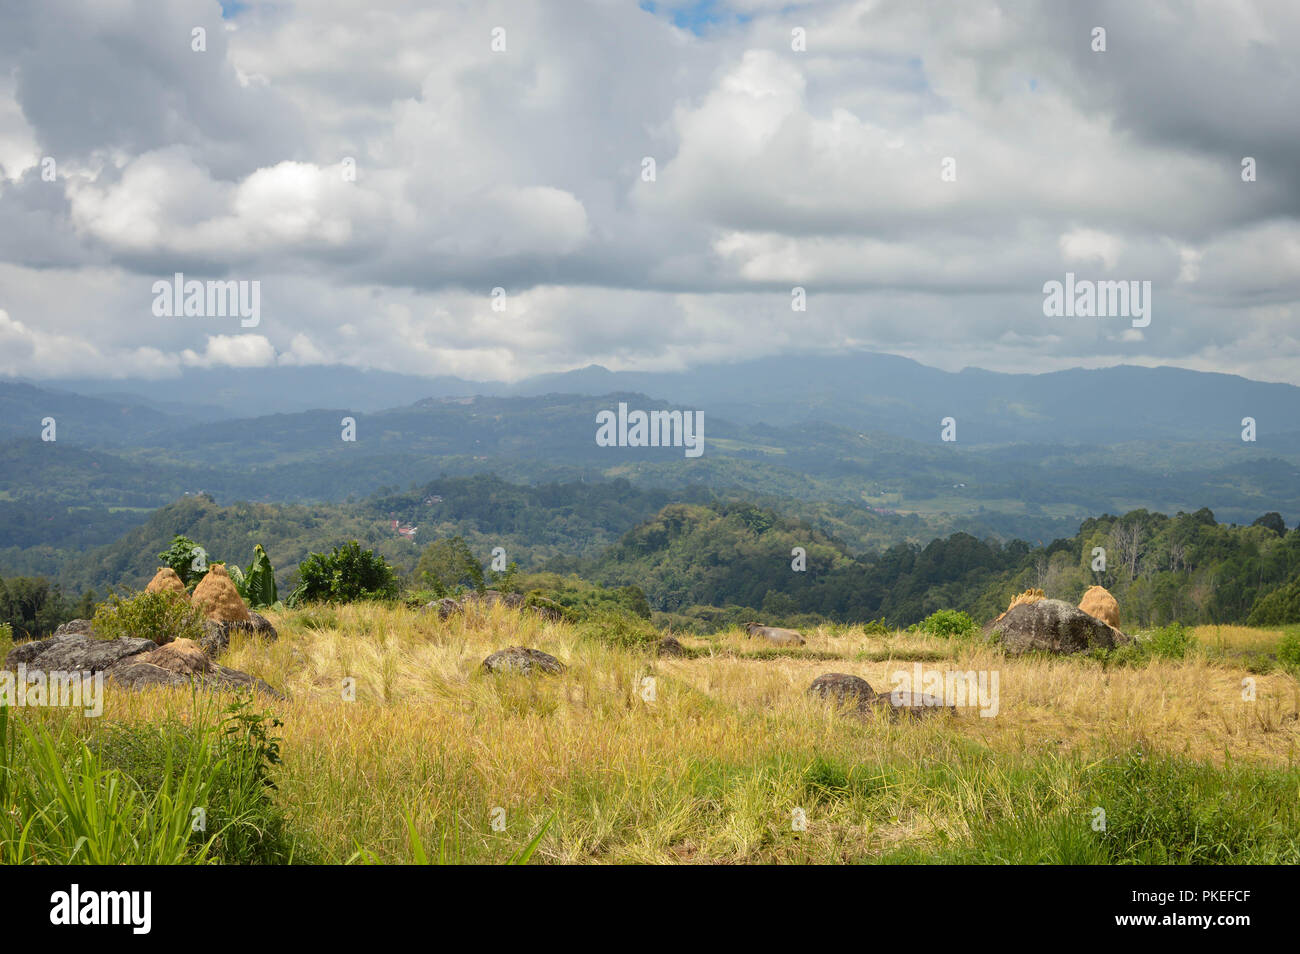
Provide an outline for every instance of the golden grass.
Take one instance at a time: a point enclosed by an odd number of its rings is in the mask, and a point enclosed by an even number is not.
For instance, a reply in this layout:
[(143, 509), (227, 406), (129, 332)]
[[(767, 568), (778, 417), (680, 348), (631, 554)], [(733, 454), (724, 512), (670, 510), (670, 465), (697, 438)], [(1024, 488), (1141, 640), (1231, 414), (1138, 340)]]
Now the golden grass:
[[(1154, 662), (1141, 669), (1108, 669), (1084, 659), (1010, 658), (983, 644), (901, 633), (883, 637), (832, 626), (807, 632), (808, 646), (769, 654), (737, 630), (709, 639), (681, 637), (700, 657), (658, 660), (584, 640), (575, 628), (497, 606), (474, 607), (449, 619), (375, 605), (267, 614), (281, 634), (276, 643), (236, 630), (222, 664), (258, 675), (291, 697), (272, 706), (284, 723), (279, 797), (329, 860), (343, 860), (362, 846), (384, 861), (410, 859), (405, 816), (409, 811), (427, 847), (442, 833), (454, 832), (467, 859), (501, 862), (551, 815), (556, 817), (537, 858), (565, 862), (824, 862), (868, 859), (903, 843), (933, 844), (969, 836), (972, 820), (1021, 810), (1012, 776), (1024, 759), (1047, 760), (1052, 789), (1067, 797), (1078, 783), (1066, 764), (1073, 753), (1114, 753), (1135, 745), (1201, 759), (1286, 767), (1296, 765), (1300, 685), (1286, 673), (1253, 676), (1225, 661)], [(888, 692), (893, 671), (910, 669), (917, 658), (925, 668), (997, 671), (1000, 712), (988, 719), (969, 709), (920, 721), (856, 720), (806, 696), (807, 684), (824, 671), (852, 672)], [(858, 797), (817, 800), (807, 786), (809, 767), (822, 757), (850, 765), (904, 764), (919, 767), (915, 777), (866, 779)], [(105, 715), (121, 721), (182, 716), (190, 696), (179, 690), (109, 691)], [(570, 667), (562, 677), (487, 676), (478, 667), (487, 654), (513, 644), (551, 652)], [(792, 831), (791, 810), (803, 807), (815, 821), (806, 832)], [(953, 773), (944, 786), (926, 780), (925, 772), (949, 767)], [(506, 811), (506, 831), (491, 830), (491, 812)], [(1241, 698), (1245, 678), (1254, 679), (1255, 702)], [(355, 701), (345, 700), (344, 679), (355, 679)], [(646, 701), (647, 677), (653, 677), (654, 701)]]

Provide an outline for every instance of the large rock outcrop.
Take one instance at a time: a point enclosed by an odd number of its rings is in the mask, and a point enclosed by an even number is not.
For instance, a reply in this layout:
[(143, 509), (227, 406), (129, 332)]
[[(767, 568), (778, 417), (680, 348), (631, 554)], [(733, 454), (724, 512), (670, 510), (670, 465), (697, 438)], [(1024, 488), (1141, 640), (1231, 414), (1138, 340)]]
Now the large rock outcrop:
[(1010, 655), (1038, 651), (1056, 654), (1071, 654), (1099, 648), (1110, 649), (1129, 643), (1131, 638), (1105, 622), (1064, 601), (1044, 598), (1033, 603), (1015, 606), (991, 626), (991, 635)]
[(166, 686), (195, 684), (214, 689), (251, 689), (282, 699), (282, 695), (261, 680), (242, 672), (214, 664), (195, 642), (182, 638), (161, 647), (147, 639), (127, 637), (103, 641), (83, 633), (64, 633), (47, 639), (19, 644), (10, 651), (4, 661), (4, 669), (15, 671), (20, 663), (29, 671), (103, 673), (106, 680), (133, 689), (161, 685)]

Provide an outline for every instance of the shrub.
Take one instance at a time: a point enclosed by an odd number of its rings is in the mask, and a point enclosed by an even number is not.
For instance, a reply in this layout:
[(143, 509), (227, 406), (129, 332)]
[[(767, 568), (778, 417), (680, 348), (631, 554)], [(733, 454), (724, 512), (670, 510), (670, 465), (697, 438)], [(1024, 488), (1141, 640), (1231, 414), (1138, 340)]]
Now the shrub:
[(175, 571), (187, 588), (190, 588), (201, 579), (208, 569), (206, 551), (196, 543), (183, 535), (176, 535), (167, 550), (162, 552), (158, 556), (163, 565), (169, 567)]
[(1183, 660), (1196, 645), (1196, 640), (1191, 630), (1176, 622), (1156, 630), (1150, 639), (1150, 651), (1154, 657), (1175, 660)]
[(1288, 631), (1284, 634), (1278, 645), (1277, 652), (1278, 661), (1284, 666), (1291, 668), (1300, 668), (1300, 628)]
[(343, 603), (364, 600), (384, 600), (397, 598), (399, 583), (394, 570), (384, 559), (370, 550), (363, 550), (357, 541), (353, 540), (340, 547), (335, 547), (329, 555), (313, 553), (299, 565), (301, 581), (288, 600), (291, 605), (307, 602), (328, 602)]
[(933, 613), (920, 624), (920, 629), (933, 635), (947, 638), (972, 635), (978, 631), (978, 627), (972, 618), (965, 612), (950, 610), (940, 610)]
[(550, 611), (556, 614), (565, 622), (572, 623), (577, 621), (578, 615), (572, 610), (558, 602), (545, 596), (538, 590), (532, 590), (525, 596), (525, 606)]
[(176, 638), (186, 638), (198, 641), (204, 636), (203, 613), (183, 595), (173, 591), (141, 592), (131, 598), (116, 594), (97, 607), (93, 620), (93, 629), (96, 636), (102, 639), (133, 637), (149, 639), (161, 646)]
[(661, 637), (657, 629), (648, 621), (621, 612), (606, 612), (588, 617), (580, 626), (580, 631), (585, 637), (613, 647), (629, 649), (648, 648), (657, 644)]

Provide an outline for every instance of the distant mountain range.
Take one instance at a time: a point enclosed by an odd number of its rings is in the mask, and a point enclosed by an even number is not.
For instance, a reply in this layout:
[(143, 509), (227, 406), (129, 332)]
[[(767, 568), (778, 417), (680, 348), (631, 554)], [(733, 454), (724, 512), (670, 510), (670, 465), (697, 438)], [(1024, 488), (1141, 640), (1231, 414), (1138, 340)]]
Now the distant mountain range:
[[(445, 478), (490, 474), (520, 485), (626, 479), (636, 488), (698, 499), (702, 493), (747, 500), (806, 518), (856, 552), (958, 531), (1038, 541), (1074, 533), (1083, 518), (1144, 508), (1170, 514), (1210, 507), (1221, 521), (1244, 523), (1275, 510), (1292, 526), (1300, 516), (1300, 388), (1180, 369), (1124, 367), (1033, 375), (941, 371), (896, 356), (865, 354), (767, 359), (673, 374), (618, 372), (592, 367), (508, 385), (324, 367), (188, 371), (177, 381), (0, 383), (0, 569), (55, 567), (86, 545), (107, 545), (169, 503), (203, 490), (222, 502), (344, 505)], [(634, 409), (700, 409), (705, 415), (705, 453), (693, 460), (677, 448), (601, 447), (596, 442), (596, 414), (622, 401)], [(956, 418), (956, 443), (939, 439), (944, 417)], [(1244, 417), (1256, 419), (1257, 441), (1241, 441)], [(341, 440), (344, 417), (356, 419), (356, 442)], [(57, 441), (40, 440), (45, 418), (55, 418)]]
[[(893, 355), (862, 352), (833, 356), (795, 356), (702, 366), (687, 372), (614, 372), (598, 366), (528, 378), (515, 384), (448, 377), (422, 377), (333, 366), (238, 369), (186, 369), (179, 378), (158, 381), (81, 379), (39, 383), (41, 389), (95, 396), (142, 417), (145, 410), (175, 414), (191, 421), (284, 414), (324, 408), (369, 412), (408, 405), (424, 399), (465, 396), (534, 397), (549, 394), (598, 395), (635, 392), (679, 406), (687, 403), (711, 416), (744, 424), (789, 425), (812, 421), (901, 436), (920, 441), (938, 440), (941, 418), (955, 417), (959, 444), (1026, 442), (1109, 444), (1145, 440), (1239, 440), (1244, 417), (1257, 421), (1259, 446), (1278, 452), (1300, 453), (1300, 388), (1285, 384), (1257, 382), (1238, 376), (1181, 369), (1127, 366), (1015, 375), (969, 368), (950, 373)], [(6, 414), (3, 434), (13, 433), (14, 419)], [(6, 409), (11, 396), (0, 396)]]

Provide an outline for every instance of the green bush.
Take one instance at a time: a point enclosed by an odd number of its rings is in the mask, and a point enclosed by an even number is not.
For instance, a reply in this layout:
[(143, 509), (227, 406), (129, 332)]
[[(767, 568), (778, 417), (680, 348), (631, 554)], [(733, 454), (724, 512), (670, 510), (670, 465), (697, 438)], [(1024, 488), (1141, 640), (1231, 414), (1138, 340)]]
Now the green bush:
[(1150, 651), (1154, 657), (1175, 660), (1182, 660), (1196, 647), (1196, 640), (1191, 630), (1176, 622), (1156, 630), (1150, 639)]
[(1277, 655), (1279, 663), (1288, 668), (1300, 668), (1300, 628), (1296, 628), (1285, 633), (1278, 644)]
[(932, 635), (948, 638), (973, 635), (980, 629), (972, 618), (965, 612), (950, 610), (940, 610), (933, 613), (919, 625), (919, 629)]
[(344, 603), (365, 600), (381, 600), (396, 599), (399, 589), (399, 582), (393, 568), (381, 557), (370, 550), (365, 550), (355, 540), (333, 549), (329, 555), (312, 553), (299, 566), (301, 581), (288, 600), (291, 606), (307, 602), (325, 602)]
[(93, 620), (94, 634), (101, 639), (132, 637), (145, 638), (162, 645), (176, 638), (185, 638), (197, 641), (204, 635), (203, 613), (180, 593), (165, 590), (154, 592), (143, 592), (131, 597), (115, 594), (97, 607)]
[(580, 624), (580, 632), (585, 637), (610, 646), (627, 649), (647, 649), (657, 644), (661, 637), (659, 631), (648, 621), (621, 612), (607, 612), (590, 616)]
[(163, 565), (174, 570), (187, 588), (192, 588), (205, 574), (208, 568), (206, 552), (197, 543), (182, 535), (176, 535), (167, 550), (162, 552), (158, 556)]

